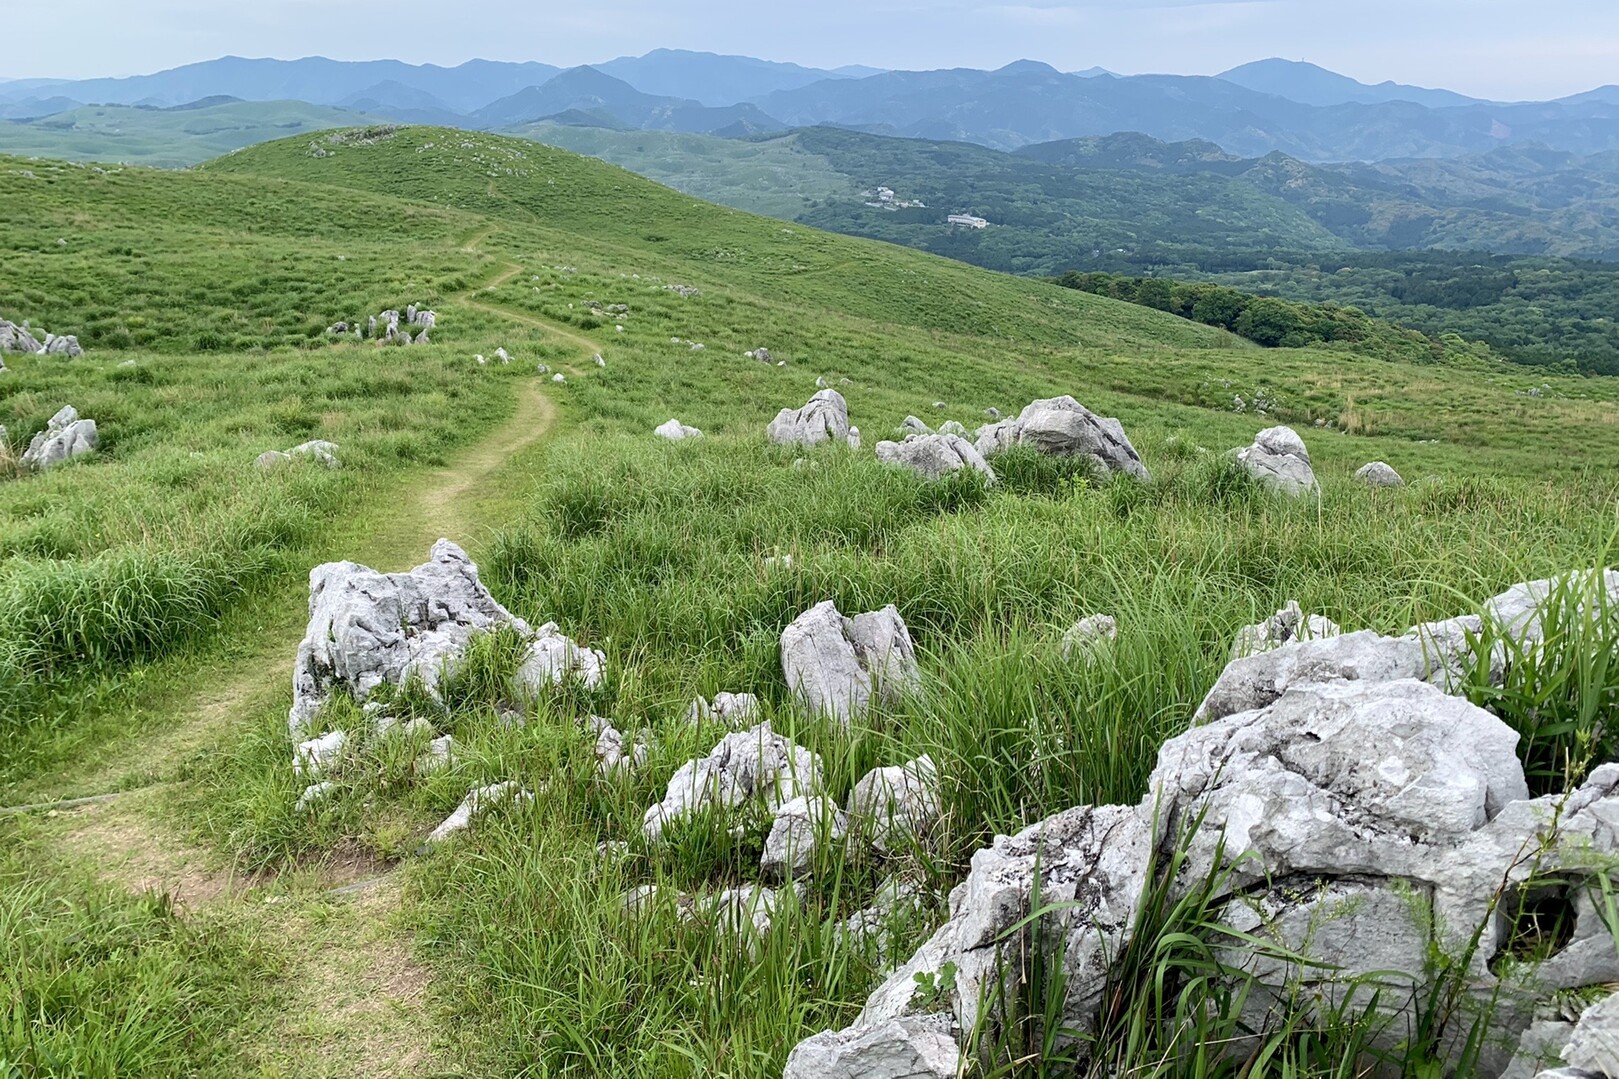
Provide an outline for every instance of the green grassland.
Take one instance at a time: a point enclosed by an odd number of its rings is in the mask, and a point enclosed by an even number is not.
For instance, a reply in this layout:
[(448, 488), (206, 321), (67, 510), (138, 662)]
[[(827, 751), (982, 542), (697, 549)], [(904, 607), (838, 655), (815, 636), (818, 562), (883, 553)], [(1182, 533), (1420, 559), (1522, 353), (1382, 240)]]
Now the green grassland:
[[(1144, 307), (699, 202), (604, 163), (524, 140), (410, 127), (291, 139), (243, 150), (186, 175), (0, 160), (0, 230), (13, 254), (0, 285), (0, 315), (81, 336), (85, 358), (18, 358), (0, 378), (0, 419), (18, 440), (68, 402), (102, 423), (102, 451), (46, 474), (0, 481), (0, 645), (8, 658), (0, 803), (41, 802), (132, 787), (158, 795), (118, 819), (146, 852), (183, 848), (242, 883), (172, 910), (140, 894), (155, 877), (83, 860), (98, 819), (83, 809), (0, 818), (1, 942), (0, 1061), (27, 1075), (297, 1075), (776, 1076), (794, 1041), (851, 1017), (884, 968), (878, 949), (834, 930), (895, 869), (924, 886), (922, 910), (885, 930), (892, 955), (925, 938), (971, 853), (988, 837), (1081, 802), (1134, 800), (1163, 738), (1179, 731), (1225, 661), (1232, 631), (1294, 598), (1350, 628), (1393, 629), (1462, 610), (1505, 585), (1602, 559), (1619, 525), (1619, 387), (1477, 360), (1407, 365), (1346, 350), (1271, 349)], [(411, 780), (411, 745), (368, 744), (345, 763), (323, 808), (298, 813), (286, 731), (287, 673), (304, 618), (308, 567), (335, 557), (404, 569), (441, 533), (467, 546), (502, 603), (608, 653), (604, 686), (541, 699), (520, 727), (502, 721), (512, 642), (488, 637), (434, 705), (404, 694), (396, 705), (457, 738), (456, 762), (424, 782)], [(936, 855), (835, 859), (750, 948), (665, 903), (625, 920), (619, 894), (647, 882), (701, 893), (751, 878), (762, 822), (702, 821), (659, 846), (639, 839), (640, 815), (679, 763), (710, 748), (720, 731), (685, 719), (693, 695), (755, 691), (778, 726), (824, 756), (830, 792), (841, 798), (868, 767), (932, 752), (944, 779), (947, 831)], [(764, 423), (813, 394), (818, 376), (840, 387), (869, 446), (910, 414), (967, 423), (1062, 392), (1122, 421), (1156, 477), (1151, 485), (1110, 484), (1043, 457), (1002, 457), (996, 488), (963, 478), (932, 485), (837, 447), (801, 454), (764, 444)], [(896, 603), (923, 654), (925, 693), (841, 732), (796, 714), (779, 669), (777, 637), (799, 610), (829, 597), (847, 612)], [(1303, 431), (1325, 490), (1320, 501), (1282, 503), (1233, 474), (1220, 455), (1275, 421)], [(514, 778), (539, 796), (432, 855), (415, 856), (422, 837), (475, 783)], [(325, 337), (326, 324), (415, 301), (439, 312), (433, 345), (399, 349)], [(603, 781), (576, 721), (593, 712), (651, 736), (651, 761), (634, 775)], [(1075, 618), (1102, 609), (1120, 617), (1122, 639), (1108, 664), (1066, 665), (1056, 643)], [(254, 471), (253, 457), (315, 436), (342, 443), (344, 468)], [(354, 863), (390, 875), (391, 914), (325, 891)], [(1398, 493), (1359, 488), (1352, 470), (1383, 458), (1413, 482)], [(68, 985), (48, 959), (74, 940), (97, 941)], [(702, 441), (665, 445), (650, 433), (673, 415), (708, 432)], [(344, 996), (380, 967), (405, 973), (375, 990), (370, 1012)], [(1261, 388), (1275, 404), (1269, 417), (1232, 410)], [(359, 710), (338, 703), (322, 720), (358, 731)], [(510, 367), (474, 363), (500, 346), (517, 357)], [(561, 385), (533, 373), (538, 362), (567, 372)], [(765, 345), (785, 367), (745, 358)]]
[(367, 121), (361, 113), (295, 101), (255, 102), (227, 100), (219, 103), (166, 109), (113, 105), (89, 105), (30, 121), (0, 121), (0, 153), (57, 160), (116, 162), (171, 168), (186, 167), (247, 145)]

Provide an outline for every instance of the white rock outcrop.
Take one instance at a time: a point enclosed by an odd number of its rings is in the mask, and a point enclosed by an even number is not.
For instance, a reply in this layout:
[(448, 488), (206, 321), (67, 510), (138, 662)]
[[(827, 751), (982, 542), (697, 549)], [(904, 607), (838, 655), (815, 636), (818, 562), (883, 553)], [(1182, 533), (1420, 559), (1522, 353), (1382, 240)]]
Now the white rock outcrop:
[(1354, 473), (1355, 478), (1367, 486), (1375, 488), (1396, 488), (1405, 486), (1405, 482), (1398, 472), (1386, 462), (1376, 461), (1363, 466)]
[(848, 806), (848, 818), (853, 827), (870, 836), (873, 846), (884, 853), (901, 853), (919, 844), (925, 847), (942, 812), (936, 768), (930, 756), (924, 755), (901, 766), (875, 768), (859, 780), (851, 791)]
[(829, 441), (845, 442), (850, 428), (847, 404), (841, 394), (831, 388), (817, 391), (801, 409), (782, 409), (767, 427), (767, 436), (772, 443), (783, 445), (801, 445), (810, 446)]
[(1289, 427), (1277, 426), (1260, 431), (1250, 446), (1237, 451), (1235, 458), (1239, 466), (1266, 488), (1288, 496), (1299, 497), (1319, 490), (1308, 452), (1301, 437)]
[(799, 796), (818, 793), (821, 783), (821, 763), (818, 756), (776, 733), (767, 722), (756, 727), (724, 736), (708, 755), (686, 762), (669, 781), (662, 801), (644, 811), (643, 832), (650, 839), (658, 839), (669, 824), (702, 811), (727, 811), (756, 800), (771, 811)]
[(782, 669), (789, 689), (812, 712), (829, 715), (845, 724), (868, 709), (874, 700), (891, 704), (920, 685), (920, 672), (908, 629), (894, 606), (849, 618), (842, 615), (830, 599), (805, 612), (783, 631), (781, 642)]
[(440, 843), (461, 832), (468, 830), (476, 820), (497, 806), (507, 803), (524, 804), (532, 801), (532, 795), (524, 790), (514, 781), (505, 781), (473, 789), (456, 809), (428, 835), (424, 845), (431, 846)]
[(1016, 445), (1029, 446), (1047, 455), (1087, 458), (1104, 472), (1127, 475), (1142, 481), (1150, 481), (1150, 474), (1117, 419), (1097, 416), (1070, 396), (1034, 401), (1016, 417), (980, 427), (976, 434), (976, 448), (985, 458)]
[(710, 701), (700, 696), (692, 701), (687, 714), (688, 721), (718, 721), (736, 730), (756, 723), (761, 717), (760, 703), (755, 695), (720, 692)]
[(1117, 620), (1112, 616), (1104, 614), (1094, 614), (1081, 619), (1065, 632), (1060, 645), (1062, 657), (1066, 660), (1095, 658), (1108, 645), (1117, 639), (1119, 630)]
[(77, 457), (93, 452), (100, 443), (95, 420), (81, 419), (73, 406), (64, 406), (48, 422), (45, 430), (34, 435), (20, 460), (24, 466), (36, 471), (43, 471)]
[(903, 442), (883, 441), (876, 444), (875, 451), (878, 460), (893, 466), (905, 468), (929, 480), (938, 480), (949, 474), (970, 468), (984, 476), (988, 482), (995, 483), (995, 473), (971, 443), (958, 435), (941, 433), (909, 436)]
[(761, 857), (760, 870), (765, 877), (778, 881), (791, 881), (811, 872), (817, 852), (847, 836), (848, 823), (844, 813), (830, 797), (817, 794), (797, 797), (777, 808)]
[(659, 437), (673, 441), (678, 441), (703, 437), (703, 433), (700, 429), (683, 424), (677, 419), (671, 419), (654, 429), (654, 434)]

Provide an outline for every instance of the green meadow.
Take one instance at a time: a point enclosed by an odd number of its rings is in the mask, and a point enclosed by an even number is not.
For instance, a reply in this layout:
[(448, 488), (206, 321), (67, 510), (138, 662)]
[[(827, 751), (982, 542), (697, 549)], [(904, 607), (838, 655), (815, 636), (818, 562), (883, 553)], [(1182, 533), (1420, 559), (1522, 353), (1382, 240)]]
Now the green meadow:
[[(0, 816), (0, 1076), (778, 1076), (794, 1042), (852, 1018), (891, 960), (929, 936), (976, 848), (1065, 807), (1139, 799), (1161, 742), (1181, 730), (1227, 660), (1233, 632), (1293, 599), (1351, 629), (1393, 630), (1467, 610), (1509, 584), (1607, 560), (1619, 525), (1619, 383), (1476, 361), (1408, 365), (1337, 349), (1272, 349), (1144, 307), (703, 203), (601, 162), (524, 140), (429, 128), (369, 128), (255, 145), (183, 174), (0, 158), (0, 316), (80, 337), (85, 357), (9, 357), (0, 381), (0, 463), (0, 804), (43, 808)], [(357, 741), (326, 801), (300, 811), (286, 724), (293, 654), (305, 627), (310, 567), (347, 558), (391, 572), (417, 564), (441, 535), (466, 547), (499, 601), (608, 655), (602, 686), (547, 695), (515, 726), (502, 688), (518, 657), (510, 638), (483, 638), (436, 704), (406, 692), (393, 705), (457, 741), (452, 765), (422, 780), (412, 774), (416, 744)], [(621, 894), (643, 884), (702, 894), (752, 879), (769, 820), (701, 821), (658, 844), (641, 839), (640, 818), (681, 762), (706, 753), (725, 730), (686, 717), (693, 697), (755, 692), (777, 728), (823, 756), (828, 792), (841, 800), (868, 769), (931, 753), (941, 775), (945, 831), (936, 851), (829, 859), (748, 948), (663, 900), (626, 919)], [(976, 425), (1061, 393), (1122, 422), (1155, 477), (1150, 485), (1104, 482), (1071, 464), (1017, 452), (997, 460), (998, 485), (961, 476), (933, 484), (876, 463), (869, 448), (911, 416)], [(896, 604), (922, 657), (923, 693), (841, 729), (799, 714), (779, 669), (781, 628), (824, 598), (850, 613)], [(1324, 489), (1319, 499), (1281, 501), (1233, 470), (1223, 455), (1277, 422), (1303, 433)], [(867, 448), (794, 451), (766, 444), (765, 423), (814, 394), (819, 378), (843, 392)], [(14, 463), (19, 449), (65, 403), (99, 423), (98, 452), (36, 476)], [(474, 785), (512, 779), (537, 796), (425, 855), (421, 839)], [(387, 349), (325, 328), (412, 303), (437, 312), (431, 344)], [(918, 906), (864, 942), (836, 931), (896, 871), (920, 887)], [(645, 767), (604, 780), (579, 721), (594, 713), (649, 741)], [(1058, 641), (1075, 619), (1102, 610), (1119, 618), (1120, 640), (1105, 665), (1064, 662)], [(338, 444), (341, 467), (254, 468), (257, 455), (320, 437)], [(1241, 1075), (1336, 1076), (1322, 1045)], [(1389, 461), (1410, 486), (1374, 492), (1351, 479), (1368, 460)], [(1004, 1075), (1073, 1075), (1037, 1053), (1005, 1062)], [(1115, 1074), (1183, 1075), (1145, 1049)], [(651, 429), (675, 416), (705, 438), (666, 444)], [(359, 733), (366, 718), (340, 701), (322, 722)], [(1268, 414), (1235, 409), (1263, 391)]]

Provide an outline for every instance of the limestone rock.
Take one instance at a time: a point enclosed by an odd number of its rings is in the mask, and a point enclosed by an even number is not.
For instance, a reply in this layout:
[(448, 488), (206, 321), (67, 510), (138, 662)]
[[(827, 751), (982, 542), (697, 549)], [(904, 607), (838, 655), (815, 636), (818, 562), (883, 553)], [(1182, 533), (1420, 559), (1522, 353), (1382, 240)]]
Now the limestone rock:
[(339, 730), (302, 742), (294, 748), (294, 775), (299, 777), (316, 778), (334, 766), (348, 746), (349, 738), (346, 732)]
[(797, 797), (777, 808), (761, 859), (760, 870), (767, 878), (778, 880), (794, 880), (811, 871), (816, 853), (826, 845), (843, 839), (847, 832), (847, 818), (835, 802), (823, 794)]
[(851, 450), (858, 451), (861, 447), (862, 442), (859, 428), (851, 425), (847, 438), (848, 445)]
[(413, 763), (413, 770), (419, 775), (427, 775), (448, 768), (454, 761), (454, 740), (452, 735), (445, 735), (431, 740)]
[(783, 672), (790, 690), (813, 712), (828, 714), (844, 723), (867, 710), (873, 700), (892, 702), (920, 685), (920, 673), (908, 629), (893, 606), (847, 619), (830, 599), (805, 612), (782, 632), (781, 645)]
[(941, 813), (941, 807), (936, 769), (931, 757), (924, 755), (902, 766), (874, 768), (855, 784), (849, 797), (848, 816), (855, 826), (869, 829), (873, 844), (880, 852), (901, 853), (920, 843), (925, 844)]
[(1239, 631), (1230, 656), (1234, 660), (1257, 654), (1302, 641), (1324, 639), (1341, 635), (1341, 628), (1330, 620), (1318, 615), (1304, 616), (1298, 601), (1289, 601), (1284, 607), (1269, 618)]
[(783, 1079), (956, 1079), (961, 1054), (952, 1031), (952, 1023), (947, 1015), (905, 1016), (874, 1027), (822, 1033), (800, 1043), (788, 1057)]
[(643, 831), (650, 840), (659, 838), (667, 824), (706, 809), (728, 811), (756, 799), (770, 810), (801, 795), (818, 792), (821, 780), (821, 764), (818, 756), (773, 731), (768, 722), (724, 737), (707, 756), (686, 762), (669, 781), (663, 801), (648, 808), (643, 817)]
[(312, 458), (327, 468), (337, 468), (341, 466), (336, 454), (339, 448), (337, 444), (324, 440), (311, 440), (294, 447), (285, 452), (291, 457), (307, 456)]
[(47, 355), (57, 355), (75, 358), (82, 356), (84, 351), (75, 335), (58, 336), (47, 333), (46, 340), (40, 352)]
[(711, 702), (702, 697), (695, 698), (688, 711), (688, 720), (694, 722), (711, 720), (723, 723), (735, 730), (754, 723), (760, 718), (761, 710), (757, 697), (751, 694), (739, 694), (728, 692), (719, 692)]
[(471, 827), (475, 820), (499, 805), (509, 802), (523, 804), (532, 801), (532, 795), (525, 791), (514, 781), (504, 781), (473, 789), (456, 809), (430, 833), (425, 843), (426, 847), (435, 845)]
[(985, 458), (1016, 445), (1028, 445), (1047, 455), (1087, 457), (1099, 468), (1109, 473), (1125, 474), (1142, 481), (1150, 481), (1150, 474), (1117, 419), (1096, 416), (1069, 395), (1032, 402), (1017, 417), (981, 427), (977, 433), (977, 449)]
[(1118, 638), (1118, 624), (1114, 617), (1104, 614), (1094, 614), (1080, 620), (1065, 633), (1061, 642), (1061, 653), (1065, 661), (1076, 658), (1092, 658), (1104, 647)]
[(929, 480), (937, 480), (951, 473), (970, 468), (980, 473), (991, 483), (995, 483), (995, 473), (970, 442), (956, 434), (913, 435), (900, 442), (884, 441), (877, 444), (875, 450), (878, 460), (891, 465), (905, 468)]
[(1355, 472), (1355, 478), (1368, 486), (1377, 488), (1402, 487), (1406, 485), (1403, 479), (1393, 467), (1382, 461), (1377, 461), (1366, 464)]
[(276, 450), (268, 450), (258, 456), (255, 460), (255, 466), (262, 470), (270, 470), (285, 464), (290, 463), (292, 459), (290, 455), (284, 452)]
[(1260, 483), (1272, 491), (1295, 497), (1315, 492), (1319, 489), (1304, 442), (1291, 428), (1280, 426), (1260, 431), (1252, 445), (1238, 451), (1235, 458), (1238, 464)]
[(72, 406), (65, 406), (48, 421), (47, 428), (32, 438), (21, 459), (23, 466), (38, 471), (46, 470), (74, 458), (93, 452), (100, 443), (95, 421), (81, 418)]
[(310, 574), (310, 617), (307, 633), (298, 650), (293, 677), (294, 702), (289, 715), (289, 729), (295, 737), (307, 728), (332, 692), (341, 688), (363, 702), (383, 684), (400, 685), (416, 675), (432, 693), (444, 673), (456, 665), (473, 636), (508, 624), (525, 632), (528, 628), (491, 597), (479, 580), (476, 566), (457, 545), (443, 539), (434, 545), (428, 562), (406, 573), (383, 574), (353, 562), (328, 563), (315, 568)]
[(336, 789), (336, 784), (330, 781), (322, 781), (310, 785), (306, 787), (294, 804), (294, 813), (303, 813), (329, 798)]
[(654, 429), (654, 434), (667, 440), (676, 441), (703, 437), (703, 433), (700, 429), (683, 424), (678, 419), (672, 419)]
[(827, 441), (846, 441), (850, 427), (846, 400), (834, 389), (825, 389), (818, 392), (799, 410), (783, 409), (767, 427), (767, 436), (772, 443), (784, 445), (814, 445)]
[(531, 697), (574, 680), (590, 690), (599, 686), (605, 673), (606, 657), (602, 651), (583, 648), (561, 633), (555, 623), (547, 623), (535, 631), (526, 656), (515, 677), (515, 686)]
[(907, 416), (900, 425), (901, 429), (911, 434), (926, 435), (935, 433), (929, 425), (915, 416)]
[(44, 345), (33, 336), (25, 325), (21, 326), (0, 318), (0, 353), (7, 352), (25, 354), (36, 354), (44, 350)]
[(1619, 1076), (1619, 995), (1611, 995), (1588, 1007), (1582, 1014), (1562, 1055), (1564, 1061), (1573, 1068), (1604, 1076)]
[(595, 752), (598, 774), (605, 778), (612, 778), (618, 775), (630, 773), (644, 765), (648, 752), (648, 748), (645, 731), (640, 732), (633, 740), (629, 740), (606, 719), (592, 715), (587, 724), (589, 730), (596, 735)]

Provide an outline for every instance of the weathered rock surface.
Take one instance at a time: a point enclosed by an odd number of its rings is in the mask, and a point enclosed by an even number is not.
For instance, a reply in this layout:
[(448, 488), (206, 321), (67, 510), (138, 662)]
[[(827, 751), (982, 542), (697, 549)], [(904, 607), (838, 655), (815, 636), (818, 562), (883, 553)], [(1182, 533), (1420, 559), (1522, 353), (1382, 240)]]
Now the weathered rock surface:
[(760, 862), (760, 870), (767, 878), (779, 881), (797, 879), (811, 871), (816, 853), (826, 846), (843, 839), (847, 833), (847, 818), (835, 802), (825, 795), (809, 795), (796, 798), (780, 806), (776, 811)]
[(827, 441), (846, 441), (850, 427), (846, 400), (835, 389), (817, 391), (801, 409), (782, 409), (767, 427), (767, 436), (772, 443), (786, 445), (814, 445)]
[(1619, 995), (1611, 995), (1587, 1008), (1582, 1014), (1562, 1054), (1563, 1060), (1574, 1069), (1606, 1077), (1619, 1076)]
[(900, 429), (910, 434), (926, 435), (935, 433), (931, 427), (914, 415), (909, 415), (901, 422)]
[(1094, 614), (1081, 619), (1065, 633), (1061, 641), (1061, 653), (1064, 659), (1091, 658), (1097, 655), (1101, 649), (1118, 638), (1118, 624), (1114, 617), (1104, 614)]
[(606, 719), (592, 715), (587, 722), (587, 729), (596, 736), (595, 751), (598, 773), (605, 778), (631, 773), (644, 765), (649, 751), (645, 731), (639, 732), (633, 740), (629, 740)]
[(1016, 445), (1028, 445), (1047, 455), (1086, 457), (1105, 472), (1128, 475), (1142, 481), (1150, 481), (1150, 474), (1117, 419), (1097, 416), (1070, 396), (1034, 401), (1015, 418), (980, 427), (977, 433), (977, 449), (985, 458)]
[(76, 358), (85, 354), (76, 336), (70, 335), (59, 336), (48, 333), (43, 348), (39, 351), (43, 354), (65, 356), (71, 358)]
[(34, 337), (25, 325), (18, 325), (4, 319), (0, 319), (0, 353), (37, 354), (44, 350), (44, 345)]
[(668, 824), (703, 810), (730, 810), (756, 799), (771, 810), (799, 796), (818, 792), (821, 781), (821, 764), (818, 756), (775, 733), (767, 722), (753, 728), (725, 736), (707, 756), (686, 762), (669, 781), (663, 801), (645, 810), (642, 830), (649, 839), (658, 839)]
[(819, 1034), (803, 1042), (793, 1050), (786, 1065), (783, 1079), (956, 1079), (960, 1053), (947, 1016), (931, 1015), (902, 1017), (874, 1027)]
[(1250, 446), (1237, 451), (1235, 458), (1238, 464), (1261, 484), (1271, 490), (1289, 496), (1298, 497), (1319, 490), (1305, 443), (1296, 432), (1284, 425), (1260, 431)]
[(1338, 625), (1325, 617), (1316, 615), (1304, 615), (1298, 601), (1291, 601), (1269, 618), (1239, 631), (1234, 643), (1231, 656), (1234, 660), (1272, 650), (1292, 643), (1340, 636), (1342, 631)]
[(526, 657), (514, 677), (515, 686), (520, 692), (532, 697), (575, 680), (587, 688), (598, 687), (605, 673), (606, 655), (598, 650), (584, 648), (560, 632), (555, 623), (547, 623), (533, 632)]
[(456, 665), (473, 636), (506, 625), (526, 634), (528, 627), (493, 599), (479, 580), (476, 566), (457, 545), (442, 539), (433, 546), (428, 562), (406, 573), (384, 574), (350, 561), (317, 566), (310, 574), (310, 621), (296, 658), (293, 679), (294, 702), (289, 715), (289, 729), (295, 738), (308, 729), (322, 705), (335, 690), (345, 690), (362, 703), (383, 684), (400, 685), (416, 675), (431, 693), (444, 673)]
[(878, 460), (890, 465), (905, 468), (929, 480), (937, 480), (949, 474), (968, 468), (975, 470), (993, 484), (996, 478), (992, 469), (971, 443), (957, 434), (910, 435), (902, 442), (885, 441), (877, 443), (875, 450)]
[(475, 820), (499, 805), (509, 802), (520, 804), (532, 801), (532, 795), (525, 791), (514, 781), (504, 781), (473, 789), (456, 809), (430, 833), (425, 842), (425, 846), (432, 846), (470, 828)]
[(883, 852), (903, 852), (918, 844), (924, 845), (940, 816), (941, 807), (936, 768), (930, 756), (924, 755), (901, 766), (875, 768), (859, 780), (851, 791), (848, 808), (849, 819), (855, 827), (868, 830), (874, 847)]
[(1367, 463), (1355, 472), (1355, 478), (1367, 486), (1378, 488), (1395, 488), (1405, 486), (1405, 481), (1393, 467), (1382, 461)]
[(654, 429), (654, 435), (673, 441), (703, 437), (703, 433), (700, 429), (683, 424), (678, 420), (673, 418)]
[(827, 714), (845, 723), (868, 709), (874, 699), (891, 703), (920, 685), (920, 673), (908, 629), (893, 606), (851, 618), (844, 617), (830, 599), (805, 612), (782, 632), (781, 645), (783, 672), (789, 687), (811, 712)]
[(65, 406), (50, 419), (45, 430), (36, 434), (31, 440), (21, 459), (23, 465), (36, 471), (43, 471), (77, 457), (93, 452), (100, 443), (95, 420), (81, 419), (73, 406)]
[(349, 743), (349, 738), (346, 732), (339, 730), (299, 743), (294, 749), (294, 776), (314, 779), (331, 769), (341, 758)]

